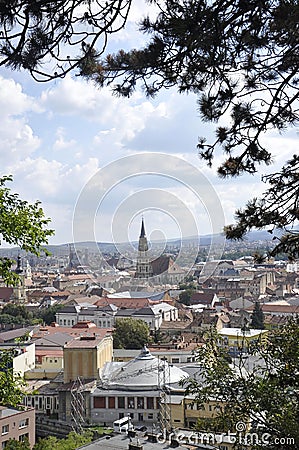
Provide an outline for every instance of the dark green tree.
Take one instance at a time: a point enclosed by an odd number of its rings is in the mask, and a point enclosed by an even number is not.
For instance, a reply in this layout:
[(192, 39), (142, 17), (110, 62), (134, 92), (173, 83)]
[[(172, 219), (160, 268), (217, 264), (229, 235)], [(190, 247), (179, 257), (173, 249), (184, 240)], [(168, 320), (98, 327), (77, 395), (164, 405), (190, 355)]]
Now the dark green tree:
[(22, 403), (22, 399), (24, 394), (25, 383), (22, 377), (15, 373), (14, 374), (13, 365), (14, 350), (1, 350), (0, 353), (0, 405), (7, 405), (16, 406)]
[(75, 450), (83, 445), (90, 443), (93, 439), (93, 433), (88, 430), (80, 434), (72, 432), (64, 439), (59, 439), (53, 436), (48, 437), (40, 440), (34, 445), (33, 450)]
[[(239, 434), (238, 423), (244, 424), (251, 433), (256, 433), (258, 443), (253, 449), (286, 450), (286, 438), (289, 438), (290, 448), (299, 449), (299, 431), (298, 427), (299, 409), (299, 399), (298, 395), (299, 383), (299, 348), (298, 344), (299, 334), (299, 320), (293, 320), (283, 327), (269, 334), (267, 342), (253, 344), (249, 354), (241, 354), (239, 358), (230, 361), (224, 346), (219, 345), (220, 337), (213, 333), (206, 338), (205, 346), (198, 349), (198, 359), (201, 367), (197, 378), (188, 379), (186, 383), (187, 393), (195, 394), (195, 401), (200, 405), (206, 404), (212, 399), (218, 401), (218, 408), (213, 421), (208, 425), (215, 431), (230, 431), (237, 434), (237, 440), (244, 438), (244, 433)], [(250, 358), (254, 359), (255, 363), (253, 369), (250, 363)], [(267, 444), (263, 439), (267, 438)]]
[(195, 289), (191, 289), (190, 288), (186, 289), (179, 294), (179, 301), (185, 305), (189, 306), (190, 304), (190, 300), (192, 295), (195, 291)]
[(9, 439), (9, 440), (6, 444), (5, 449), (10, 450), (31, 450), (31, 448), (27, 439), (26, 439), (23, 441), (18, 441), (14, 439)]
[[(272, 161), (271, 149), (264, 147), (263, 136), (268, 129), (282, 131), (298, 123), (299, 7), (297, 0), (254, 0), (233, 2), (226, 0), (166, 0), (150, 0), (157, 8), (157, 16), (153, 18), (146, 17), (140, 23), (140, 30), (150, 38), (144, 48), (128, 51), (120, 50), (116, 53), (90, 62), (89, 66), (82, 66), (82, 75), (92, 79), (100, 86), (111, 85), (117, 95), (130, 96), (139, 85), (148, 96), (153, 96), (163, 88), (176, 87), (180, 93), (192, 92), (198, 95), (198, 106), (202, 121), (216, 123), (225, 115), (227, 123), (216, 126), (214, 142), (207, 142), (204, 137), (199, 139), (198, 150), (200, 156), (211, 166), (216, 152), (223, 152), (224, 158), (218, 169), (220, 177), (234, 177), (244, 173), (255, 174), (262, 164), (269, 165)], [(225, 228), (228, 239), (241, 239), (252, 228), (266, 228), (271, 232), (282, 230), (283, 234), (276, 234), (277, 244), (271, 254), (286, 252), (293, 258), (299, 255), (299, 235), (294, 226), (299, 217), (299, 155), (294, 155), (279, 171), (261, 178), (268, 186), (263, 196), (250, 200), (244, 209), (236, 211), (236, 224)]]
[(250, 327), (256, 329), (264, 329), (264, 315), (261, 307), (260, 302), (255, 302), (253, 313), (252, 315)]
[(42, 320), (45, 324), (50, 325), (51, 323), (56, 321), (56, 314), (63, 306), (64, 305), (57, 304), (47, 308), (43, 308), (36, 313), (36, 317)]
[(135, 349), (140, 349), (149, 342), (149, 338), (150, 334), (148, 325), (142, 320), (129, 318), (122, 319), (116, 319), (115, 330), (113, 334), (114, 348)]
[[(48, 242), (48, 238), (55, 232), (47, 228), (51, 219), (45, 217), (39, 201), (32, 204), (20, 199), (19, 195), (12, 192), (10, 188), (6, 187), (6, 183), (13, 180), (11, 176), (4, 176), (0, 178), (0, 236), (2, 240), (9, 244), (13, 244), (18, 246), (24, 251), (39, 255), (43, 252), (49, 254), (44, 246)], [(17, 274), (11, 270), (15, 261), (9, 258), (0, 257), (0, 274), (6, 283), (16, 285), (19, 279)]]
[(10, 303), (5, 305), (4, 305), (2, 309), (0, 309), (0, 323), (9, 323), (22, 324), (27, 325), (31, 323), (33, 318), (33, 314), (27, 310), (25, 306), (23, 305), (17, 305)]

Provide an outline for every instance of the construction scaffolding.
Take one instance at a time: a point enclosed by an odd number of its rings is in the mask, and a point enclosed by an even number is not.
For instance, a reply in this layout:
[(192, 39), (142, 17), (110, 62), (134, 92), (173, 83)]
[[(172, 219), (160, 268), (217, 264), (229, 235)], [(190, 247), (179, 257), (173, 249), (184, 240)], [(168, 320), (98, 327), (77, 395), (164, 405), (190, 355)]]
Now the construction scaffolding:
[(82, 433), (83, 429), (83, 426), (85, 422), (85, 409), (84, 386), (83, 381), (79, 376), (73, 383), (71, 389), (71, 417), (73, 425), (73, 430), (78, 433)]
[(171, 401), (170, 378), (170, 367), (166, 360), (158, 358), (158, 377), (159, 399), (159, 404), (160, 408), (159, 415), (159, 422), (161, 433), (167, 436), (171, 433), (172, 428), (171, 411)]

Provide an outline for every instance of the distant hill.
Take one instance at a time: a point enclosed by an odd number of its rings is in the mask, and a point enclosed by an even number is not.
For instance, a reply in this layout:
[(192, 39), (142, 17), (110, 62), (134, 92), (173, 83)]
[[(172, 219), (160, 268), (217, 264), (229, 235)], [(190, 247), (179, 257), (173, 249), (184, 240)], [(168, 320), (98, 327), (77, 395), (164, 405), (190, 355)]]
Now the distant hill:
[[(87, 249), (91, 252), (95, 252), (99, 250), (103, 253), (107, 253), (111, 254), (116, 253), (119, 249), (125, 250), (130, 244), (130, 248), (137, 245), (137, 241), (130, 243), (120, 243), (116, 245), (110, 242), (104, 242), (84, 241), (86, 242), (68, 243), (57, 245), (50, 245), (45, 247), (54, 255), (65, 255), (69, 253), (69, 245), (75, 246), (79, 250)], [(224, 237), (218, 233), (214, 235), (192, 236), (183, 238), (183, 242), (187, 245), (197, 244), (199, 242), (200, 246), (209, 246), (212, 240), (222, 239)], [(269, 241), (273, 241), (273, 235), (264, 230), (249, 232), (245, 239), (248, 242)], [(17, 256), (19, 249), (18, 247), (10, 248), (0, 247), (0, 255), (5, 255), (13, 257)], [(180, 247), (181, 243), (181, 240), (176, 238), (167, 240), (167, 244), (171, 246), (176, 246)], [(154, 241), (151, 243), (153, 246), (161, 244), (161, 241)]]

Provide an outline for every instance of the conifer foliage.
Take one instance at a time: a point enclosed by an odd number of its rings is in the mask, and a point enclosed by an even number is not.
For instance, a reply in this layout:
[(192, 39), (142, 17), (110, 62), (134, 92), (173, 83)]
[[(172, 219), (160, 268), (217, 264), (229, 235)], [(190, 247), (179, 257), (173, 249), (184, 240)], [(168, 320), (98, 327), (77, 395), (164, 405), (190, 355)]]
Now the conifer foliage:
[[(122, 50), (97, 60), (87, 67), (82, 67), (82, 74), (92, 79), (100, 86), (111, 85), (116, 94), (129, 97), (141, 85), (147, 96), (154, 96), (163, 88), (175, 87), (181, 93), (195, 93), (198, 97), (198, 108), (203, 121), (215, 123), (215, 140), (209, 143), (204, 136), (199, 138), (198, 147), (199, 156), (211, 166), (216, 153), (222, 152), (224, 156), (218, 168), (219, 177), (234, 177), (246, 173), (253, 174), (261, 170), (261, 165), (270, 165), (273, 160), (272, 150), (265, 145), (264, 134), (270, 130), (280, 133), (298, 123), (299, 15), (299, 6), (297, 0), (238, 0), (202, 0), (150, 0), (159, 10), (155, 19), (146, 18), (141, 21), (140, 28), (150, 39), (144, 48), (127, 51)], [(236, 224), (228, 226), (225, 230), (228, 239), (241, 239), (251, 228), (266, 229), (275, 236), (277, 245), (270, 255), (286, 252), (292, 258), (298, 257), (299, 241), (298, 231), (295, 226), (299, 217), (299, 157), (295, 154), (281, 169), (261, 178), (267, 184), (263, 197), (250, 200), (244, 208), (236, 212)]]

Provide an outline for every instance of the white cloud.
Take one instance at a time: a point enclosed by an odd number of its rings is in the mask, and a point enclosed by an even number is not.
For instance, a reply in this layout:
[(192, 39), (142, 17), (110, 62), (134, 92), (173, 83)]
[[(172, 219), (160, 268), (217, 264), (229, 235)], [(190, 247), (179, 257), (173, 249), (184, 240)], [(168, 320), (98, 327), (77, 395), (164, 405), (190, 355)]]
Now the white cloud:
[(66, 133), (66, 131), (63, 127), (59, 127), (56, 132), (56, 139), (53, 145), (53, 150), (56, 151), (62, 151), (68, 149), (74, 149), (77, 143), (75, 139), (71, 139), (67, 140), (65, 137)]
[(11, 116), (16, 116), (21, 114), (27, 111), (34, 111), (39, 112), (40, 108), (37, 101), (33, 98), (29, 96), (24, 93), (21, 85), (17, 83), (12, 79), (5, 79), (0, 74), (0, 117), (5, 118)]
[(0, 150), (1, 172), (7, 174), (6, 166), (19, 161), (28, 156), (33, 154), (40, 146), (40, 139), (34, 132), (32, 128), (28, 123), (27, 113), (34, 111), (40, 112), (37, 102), (31, 97), (24, 93), (20, 84), (11, 79), (6, 79), (0, 76)]

